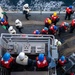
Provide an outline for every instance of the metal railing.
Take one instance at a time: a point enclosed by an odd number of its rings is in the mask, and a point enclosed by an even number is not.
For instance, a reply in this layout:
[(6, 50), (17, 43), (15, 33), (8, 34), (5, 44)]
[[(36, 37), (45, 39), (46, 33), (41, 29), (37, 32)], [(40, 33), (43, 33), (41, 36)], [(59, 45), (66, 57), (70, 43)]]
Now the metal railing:
[(6, 33), (2, 33), (1, 36), (1, 38), (5, 40), (7, 42), (11, 42), (9, 41), (14, 42), (25, 42), (27, 39), (28, 43), (30, 41), (41, 41), (39, 42), (43, 41), (47, 41), (48, 42), (50, 38), (51, 43), (50, 41), (50, 44), (52, 46), (54, 46), (54, 41), (55, 37), (52, 35), (46, 35), (38, 34), (40, 35), (35, 34), (37, 35), (33, 34), (12, 34), (12, 35), (7, 33), (6, 35)]

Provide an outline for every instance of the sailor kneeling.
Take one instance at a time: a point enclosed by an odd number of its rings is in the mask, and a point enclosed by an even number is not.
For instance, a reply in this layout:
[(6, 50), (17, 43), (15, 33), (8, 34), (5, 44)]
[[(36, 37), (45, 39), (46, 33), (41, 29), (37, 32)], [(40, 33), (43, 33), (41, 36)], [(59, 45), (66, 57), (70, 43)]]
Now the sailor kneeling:
[(16, 30), (12, 27), (14, 26), (10, 26), (8, 30), (9, 33), (12, 34), (16, 34)]

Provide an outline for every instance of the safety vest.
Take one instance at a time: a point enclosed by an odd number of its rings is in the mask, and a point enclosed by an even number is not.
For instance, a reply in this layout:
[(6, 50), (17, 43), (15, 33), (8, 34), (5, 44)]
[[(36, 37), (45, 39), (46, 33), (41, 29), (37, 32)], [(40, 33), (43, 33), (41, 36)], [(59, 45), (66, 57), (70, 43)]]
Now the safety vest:
[(47, 24), (50, 24), (48, 22), (49, 18), (46, 18), (44, 22)]
[(52, 15), (51, 18), (52, 21), (57, 21), (55, 20), (59, 17), (57, 16)]
[(0, 23), (3, 25), (8, 25), (8, 22), (6, 21)]
[(33, 34), (36, 34), (36, 31), (34, 31)]
[(47, 34), (49, 32), (43, 29), (42, 30), (42, 34)]
[(75, 26), (75, 19), (73, 19), (71, 23), (72, 26)]
[(62, 61), (61, 60), (60, 58), (58, 62), (62, 67), (66, 62), (66, 60)]
[(48, 64), (46, 57), (44, 57), (44, 59), (41, 63), (38, 59), (38, 57), (36, 58), (37, 62), (37, 67), (39, 68), (43, 68), (49, 65)]
[(69, 14), (73, 13), (72, 12), (72, 8), (71, 10), (68, 6), (66, 9), (66, 12)]
[(8, 61), (4, 61), (2, 57), (1, 61), (1, 65), (4, 67), (9, 69), (10, 68), (10, 64), (13, 60), (12, 56)]
[(51, 30), (54, 35), (56, 32), (56, 30), (54, 30), (54, 25), (53, 25), (49, 28), (50, 32)]
[(62, 22), (60, 26), (61, 27), (65, 28), (63, 29), (66, 30), (67, 28), (64, 24), (64, 22)]

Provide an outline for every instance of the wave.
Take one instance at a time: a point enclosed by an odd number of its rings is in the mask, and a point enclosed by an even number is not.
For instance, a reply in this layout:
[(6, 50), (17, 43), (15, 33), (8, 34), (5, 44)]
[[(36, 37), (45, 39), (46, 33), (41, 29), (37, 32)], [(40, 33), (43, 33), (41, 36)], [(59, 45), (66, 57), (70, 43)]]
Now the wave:
[[(44, 0), (31, 0), (30, 7), (33, 11), (37, 11), (41, 10), (42, 11), (47, 11), (58, 10), (62, 9), (60, 10), (64, 10), (66, 6), (62, 6), (64, 5), (64, 2), (62, 1), (49, 1), (47, 2), (46, 0), (42, 1)], [(9, 0), (1, 0), (0, 3), (0, 5), (3, 9), (8, 11), (9, 10), (15, 11), (14, 10), (22, 11), (22, 8), (25, 2), (25, 0), (18, 0), (16, 5), (12, 4), (11, 4)], [(73, 5), (75, 5), (75, 2), (73, 2)]]

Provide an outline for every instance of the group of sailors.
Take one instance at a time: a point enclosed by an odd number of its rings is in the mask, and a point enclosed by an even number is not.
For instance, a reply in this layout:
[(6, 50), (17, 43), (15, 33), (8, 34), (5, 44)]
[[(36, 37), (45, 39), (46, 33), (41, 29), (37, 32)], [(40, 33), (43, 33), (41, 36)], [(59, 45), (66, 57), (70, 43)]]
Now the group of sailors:
[(66, 22), (66, 19), (70, 20), (71, 19), (71, 15), (74, 13), (74, 9), (73, 11), (72, 6), (70, 6), (66, 8), (65, 23), (64, 21), (59, 24), (59, 26), (57, 26), (57, 22), (59, 22), (61, 18), (58, 16), (56, 12), (55, 12), (51, 15), (45, 19), (44, 24), (45, 22), (45, 28), (41, 30), (41, 32), (38, 30), (34, 31), (34, 34), (36, 31), (36, 34), (40, 34), (39, 33), (43, 34), (47, 34), (58, 35), (60, 37), (62, 33), (69, 32), (69, 33), (73, 33), (73, 32), (75, 28), (75, 19), (72, 19), (71, 23)]
[[(67, 23), (66, 21), (59, 24), (61, 25), (57, 26), (57, 22), (61, 21), (60, 20), (60, 18), (55, 11), (54, 13), (53, 13), (53, 14), (46, 18), (44, 22), (45, 26), (41, 31), (40, 31), (36, 29), (33, 31), (33, 34), (49, 34), (56, 35), (57, 34), (59, 36), (63, 33), (68, 31), (68, 29), (70, 33), (73, 33), (73, 31), (75, 27), (75, 19), (72, 19), (71, 23)], [(16, 30), (12, 27), (14, 26), (10, 26), (8, 22), (8, 17), (6, 13), (5, 12), (1, 13), (4, 15), (4, 18), (1, 18), (0, 21), (1, 26), (5, 29), (7, 29), (10, 34), (16, 34)], [(73, 11), (71, 4), (70, 6), (66, 8), (66, 11), (65, 20), (68, 18), (69, 21), (71, 18), (71, 14), (75, 13), (74, 12), (74, 9)], [(25, 14), (26, 19), (29, 20), (28, 16), (29, 17), (30, 16), (29, 11), (30, 11), (28, 3), (27, 5), (26, 3), (23, 7), (23, 14)], [(21, 21), (18, 19), (15, 20), (15, 25), (19, 32), (22, 33), (23, 26)]]
[[(36, 68), (36, 70), (47, 70), (48, 68), (48, 66), (51, 61), (51, 59), (47, 57), (47, 56), (41, 53), (35, 58), (35, 60), (30, 59), (24, 52), (20, 52), (19, 55), (18, 54), (16, 58), (15, 58), (10, 55), (11, 54), (7, 52), (1, 57), (0, 64), (1, 66), (5, 68), (6, 68), (10, 73), (12, 69), (16, 70), (20, 69), (20, 66), (23, 66), (21, 67), (26, 69), (27, 70), (31, 70), (29, 69), (34, 70), (35, 70), (35, 66)], [(59, 26), (58, 28), (57, 23), (58, 22), (60, 21), (60, 17), (58, 16), (56, 12), (55, 12), (47, 18), (45, 19), (44, 24), (45, 22), (45, 26), (41, 31), (37, 30), (35, 30), (34, 29), (33, 34), (50, 34), (54, 35), (58, 34), (58, 36), (61, 36), (61, 34), (68, 31), (68, 29), (70, 33), (73, 33), (73, 31), (75, 27), (75, 19), (74, 19), (70, 22), (72, 23), (62, 22)], [(5, 18), (0, 18), (0, 24), (4, 29), (9, 30), (7, 31), (11, 34), (16, 34), (16, 30), (12, 27), (14, 26), (10, 26), (8, 22), (8, 17), (5, 12), (3, 13), (1, 14), (3, 14)], [(27, 4), (26, 3), (23, 7), (23, 14), (25, 14), (25, 17), (28, 21), (29, 19), (28, 17), (32, 15), (29, 14), (30, 8), (29, 10), (29, 5)], [(72, 9), (72, 6), (70, 6), (66, 8), (66, 12), (65, 21), (68, 17), (68, 20), (70, 20), (71, 14), (75, 13), (74, 12)], [(22, 22), (18, 19), (16, 19), (15, 24), (16, 27), (20, 33), (22, 33), (23, 25), (22, 27)], [(63, 66), (66, 62), (67, 61), (65, 57), (66, 56), (61, 56), (58, 61), (58, 65), (61, 66)], [(69, 75), (73, 75), (75, 74), (71, 74)], [(61, 46), (61, 43), (60, 44)]]
[(16, 56), (18, 57), (12, 57), (12, 55), (8, 52), (7, 52), (1, 57), (0, 61), (0, 65), (8, 70), (8, 72), (15, 71), (22, 71), (20, 70), (25, 71), (23, 70), (32, 71), (36, 70), (39, 71), (47, 71), (48, 70), (48, 66), (51, 61), (51, 58), (48, 58), (45, 54), (41, 53), (35, 57), (36, 58), (32, 60), (32, 59), (23, 52), (21, 52)]

